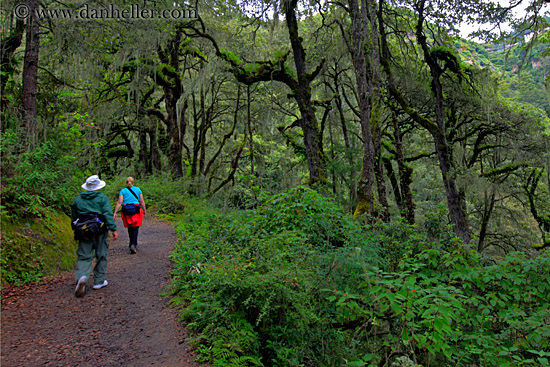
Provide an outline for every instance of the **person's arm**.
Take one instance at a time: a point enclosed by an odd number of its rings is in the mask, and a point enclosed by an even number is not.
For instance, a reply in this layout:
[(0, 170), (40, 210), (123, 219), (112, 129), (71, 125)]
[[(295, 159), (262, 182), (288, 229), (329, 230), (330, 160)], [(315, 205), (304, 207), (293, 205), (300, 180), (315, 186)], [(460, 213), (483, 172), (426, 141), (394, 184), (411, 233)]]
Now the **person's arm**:
[(115, 207), (114, 214), (113, 213), (113, 217), (116, 221), (117, 215), (117, 213), (119, 209), (122, 205), (123, 201), (123, 195), (119, 195), (118, 201)]
[(139, 196), (139, 201), (140, 205), (143, 210), (144, 217), (146, 214), (146, 208), (143, 196), (144, 195), (140, 193)]
[(76, 203), (76, 198), (71, 205), (71, 227), (73, 227), (73, 222), (77, 219), (78, 215), (78, 211)]

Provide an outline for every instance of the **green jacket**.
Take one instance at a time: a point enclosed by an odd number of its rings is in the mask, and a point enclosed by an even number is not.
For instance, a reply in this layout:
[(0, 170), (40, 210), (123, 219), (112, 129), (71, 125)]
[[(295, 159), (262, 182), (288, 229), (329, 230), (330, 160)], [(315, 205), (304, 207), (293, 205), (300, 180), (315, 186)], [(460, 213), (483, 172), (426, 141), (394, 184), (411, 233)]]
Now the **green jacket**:
[(93, 212), (105, 215), (108, 229), (112, 231), (116, 231), (117, 227), (114, 219), (111, 205), (107, 196), (101, 192), (95, 191), (85, 191), (75, 198), (71, 206), (71, 222), (74, 222), (80, 214), (87, 212)]

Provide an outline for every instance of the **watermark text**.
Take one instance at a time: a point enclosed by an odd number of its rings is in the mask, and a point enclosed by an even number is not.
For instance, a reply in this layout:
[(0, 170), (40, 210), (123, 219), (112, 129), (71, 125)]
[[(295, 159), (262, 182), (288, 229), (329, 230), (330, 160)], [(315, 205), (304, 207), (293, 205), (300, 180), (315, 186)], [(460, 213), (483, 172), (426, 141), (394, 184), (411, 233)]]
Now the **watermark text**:
[[(78, 9), (64, 8), (40, 8), (35, 11), (35, 16), (40, 19), (91, 20), (174, 20), (193, 19), (198, 17), (196, 9), (179, 7), (159, 9), (160, 8), (149, 8), (139, 4), (131, 4), (127, 7), (121, 8), (113, 4), (109, 4), (101, 7), (92, 7), (87, 4), (85, 4)], [(25, 19), (31, 16), (31, 9), (25, 4), (19, 4), (14, 9), (15, 16), (19, 19)]]

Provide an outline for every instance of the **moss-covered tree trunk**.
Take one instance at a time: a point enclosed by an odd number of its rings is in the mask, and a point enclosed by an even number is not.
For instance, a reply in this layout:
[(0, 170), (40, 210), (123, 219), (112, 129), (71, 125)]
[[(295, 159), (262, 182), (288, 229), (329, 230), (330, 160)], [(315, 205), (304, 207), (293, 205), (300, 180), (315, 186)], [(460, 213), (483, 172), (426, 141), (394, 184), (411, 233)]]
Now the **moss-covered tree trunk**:
[(15, 72), (14, 62), (12, 59), (16, 50), (19, 48), (22, 42), (23, 35), (25, 28), (25, 23), (21, 18), (16, 20), (15, 28), (7, 35), (0, 40), (0, 72), (2, 76), (0, 79), (0, 111), (4, 110), (6, 100), (4, 94), (4, 89), (8, 80), (10, 75)]
[(413, 169), (406, 165), (403, 147), (401, 130), (395, 112), (392, 112), (392, 116), (394, 131), (394, 135), (395, 153), (397, 161), (400, 181), (400, 188), (402, 204), (400, 209), (409, 224), (414, 224), (415, 220), (415, 206), (411, 189), (412, 181), (412, 175)]
[(451, 149), (447, 140), (446, 132), (443, 87), (441, 81), (441, 77), (444, 72), (443, 68), (439, 65), (439, 61), (430, 51), (424, 29), (424, 13), (426, 0), (422, 0), (415, 5), (418, 12), (418, 19), (416, 27), (416, 39), (423, 51), (424, 59), (430, 70), (432, 91), (435, 97), (435, 124), (437, 128), (432, 129), (431, 131), (435, 144), (435, 148), (438, 158), (447, 200), (450, 217), (455, 233), (465, 242), (470, 242), (470, 237), (464, 207), (451, 170), (453, 165), (452, 158)]
[(34, 145), (36, 135), (38, 111), (37, 98), (38, 73), (39, 51), (40, 40), (39, 39), (39, 20), (38, 16), (39, 4), (38, 0), (28, 0), (27, 4), (29, 12), (29, 16), (27, 20), (26, 42), (23, 71), (22, 101), (23, 113), (23, 130), (26, 135), (25, 139), (31, 150)]
[(376, 11), (376, 3), (372, 0), (366, 0), (366, 4), (363, 7), (363, 24), (369, 24), (370, 36), (370, 49), (369, 51), (371, 76), (370, 81), (371, 109), (370, 124), (373, 134), (373, 143), (375, 159), (374, 171), (376, 179), (378, 198), (381, 208), (380, 217), (386, 222), (390, 220), (389, 205), (387, 200), (386, 187), (382, 159), (382, 147), (381, 116), (382, 110), (381, 75), (380, 55)]
[(345, 117), (342, 99), (343, 88), (340, 86), (339, 73), (335, 71), (333, 78), (333, 85), (335, 93), (334, 101), (336, 105), (341, 126), (345, 149), (345, 155), (349, 168), (349, 196), (351, 205), (355, 205), (357, 197), (356, 183), (352, 151), (353, 147), (349, 135), (346, 117)]
[(151, 168), (148, 151), (147, 140), (147, 130), (142, 127), (139, 131), (139, 141), (140, 145), (139, 154), (139, 158), (143, 175), (146, 176), (151, 173)]
[(162, 168), (157, 136), (157, 127), (156, 123), (148, 130), (149, 140), (149, 145), (150, 159), (153, 172), (160, 172)]
[(371, 107), (369, 97), (367, 66), (365, 55), (365, 35), (363, 27), (363, 21), (359, 7), (358, 0), (349, 0), (349, 7), (352, 26), (352, 57), (356, 79), (358, 95), (358, 102), (360, 117), (361, 131), (363, 139), (363, 154), (362, 167), (357, 186), (357, 206), (354, 215), (359, 216), (366, 214), (372, 214), (374, 210), (374, 198), (373, 194), (374, 176), (375, 154), (372, 136), (371, 123)]
[(173, 37), (168, 43), (165, 49), (159, 48), (157, 53), (162, 64), (157, 73), (157, 82), (162, 86), (164, 94), (164, 100), (166, 112), (166, 116), (163, 120), (165, 124), (170, 141), (168, 153), (168, 160), (171, 172), (175, 179), (183, 176), (182, 163), (182, 156), (183, 148), (179, 122), (181, 116), (178, 116), (181, 112), (177, 105), (180, 98), (183, 92), (183, 88), (179, 72), (180, 63), (179, 58), (182, 39), (182, 30), (178, 28)]
[(296, 12), (297, 0), (284, 0), (283, 4), (286, 16), (286, 20), (297, 73), (297, 85), (294, 91), (294, 97), (298, 104), (301, 116), (300, 126), (303, 132), (309, 171), (309, 182), (311, 186), (317, 183), (323, 183), (326, 181), (325, 174), (325, 166), (324, 157), (322, 149), (322, 139), (312, 102), (311, 87), (312, 76), (307, 73), (306, 64), (306, 55), (302, 44), (302, 40), (299, 36)]

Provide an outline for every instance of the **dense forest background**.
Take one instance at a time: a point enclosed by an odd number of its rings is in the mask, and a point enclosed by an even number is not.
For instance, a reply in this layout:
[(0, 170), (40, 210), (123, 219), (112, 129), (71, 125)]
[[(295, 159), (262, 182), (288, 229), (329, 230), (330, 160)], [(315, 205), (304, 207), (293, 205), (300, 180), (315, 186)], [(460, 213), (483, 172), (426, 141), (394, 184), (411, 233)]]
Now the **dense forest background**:
[[(218, 365), (426, 365), (511, 365), (548, 364), (550, 328), (548, 291), (550, 231), (550, 18), (546, 1), (512, 1), (508, 7), (488, 1), (373, 1), (315, 2), (281, 1), (143, 2), (143, 8), (179, 9), (180, 19), (65, 19), (54, 11), (83, 9), (81, 2), (27, 1), (28, 18), (18, 18), (17, 1), (5, 0), (1, 10), (1, 135), (2, 283), (22, 283), (72, 266), (70, 232), (65, 215), (86, 176), (98, 173), (108, 184), (106, 192), (113, 201), (126, 176), (134, 176), (154, 211), (173, 220), (182, 238), (175, 251), (174, 296), (188, 308), (184, 315), (197, 332), (197, 342), (204, 358)], [(475, 35), (487, 41), (482, 43), (458, 37), (461, 23), (483, 24)], [(87, 9), (101, 9), (106, 4), (91, 1)], [(117, 1), (118, 8), (130, 8), (133, 2)]]

